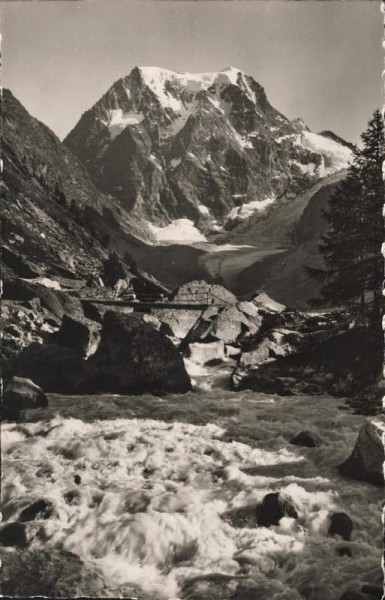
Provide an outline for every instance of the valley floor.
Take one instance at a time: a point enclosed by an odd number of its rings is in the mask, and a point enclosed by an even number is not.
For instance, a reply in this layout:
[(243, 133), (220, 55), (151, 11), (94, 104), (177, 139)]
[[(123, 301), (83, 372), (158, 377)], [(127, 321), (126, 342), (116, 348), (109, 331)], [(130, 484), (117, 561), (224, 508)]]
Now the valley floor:
[[(235, 393), (218, 389), (207, 389), (181, 396), (156, 397), (92, 396), (50, 396), (49, 409), (31, 411), (28, 423), (3, 425), (3, 520), (14, 521), (31, 500), (44, 499), (52, 501), (55, 510), (49, 519), (33, 523), (42, 529), (31, 545), (37, 552), (61, 546), (79, 556), (85, 565), (104, 577), (105, 586), (99, 595), (140, 597), (144, 599), (245, 600), (271, 599), (284, 600), (338, 600), (346, 590), (356, 590), (381, 578), (381, 514), (382, 490), (371, 485), (342, 478), (334, 468), (349, 455), (364, 417), (339, 408), (341, 401), (325, 396), (303, 396), (280, 397), (248, 392)], [(299, 519), (284, 517), (276, 527), (258, 527), (251, 521), (241, 528), (236, 515), (241, 507), (254, 508), (268, 492), (284, 491), (296, 505)], [(333, 512), (346, 512), (355, 524), (350, 542), (328, 534), (329, 518)], [(322, 441), (319, 448), (302, 448), (288, 443), (303, 428), (315, 432)], [(76, 590), (83, 595), (94, 594), (83, 581)], [(5, 573), (15, 551), (6, 550), (4, 557)], [(351, 555), (340, 556), (341, 548)]]

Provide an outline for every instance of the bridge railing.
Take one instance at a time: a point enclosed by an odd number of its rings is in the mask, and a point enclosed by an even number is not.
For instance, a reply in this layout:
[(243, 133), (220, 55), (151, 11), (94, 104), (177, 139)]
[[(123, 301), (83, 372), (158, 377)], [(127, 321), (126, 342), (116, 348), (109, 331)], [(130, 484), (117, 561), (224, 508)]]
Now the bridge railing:
[(163, 295), (158, 293), (138, 293), (137, 295), (134, 293), (130, 294), (129, 292), (121, 295), (116, 299), (126, 299), (133, 296), (138, 302), (146, 303), (144, 302), (154, 302), (155, 297), (159, 303), (163, 302), (171, 302), (174, 304), (204, 304), (208, 306), (215, 304), (228, 305), (232, 305), (229, 301), (212, 292), (198, 291), (196, 292), (192, 292), (178, 293), (175, 297), (171, 297), (166, 294)]

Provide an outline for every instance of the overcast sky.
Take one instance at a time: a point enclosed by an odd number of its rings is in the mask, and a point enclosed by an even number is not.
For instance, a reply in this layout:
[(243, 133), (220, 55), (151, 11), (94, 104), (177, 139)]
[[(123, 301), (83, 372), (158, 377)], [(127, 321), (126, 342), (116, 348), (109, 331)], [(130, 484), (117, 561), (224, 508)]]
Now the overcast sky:
[(347, 3), (342, 1), (288, 2), (253, 0), (237, 1), (105, 0), (73, 1), (9, 2), (2, 5), (3, 58), (3, 85), (10, 88), (31, 114), (44, 122), (61, 138), (69, 132), (82, 114), (119, 78), (129, 73), (135, 65), (155, 65), (179, 71), (199, 72), (220, 70), (231, 65), (251, 74), (265, 89), (271, 103), (290, 119), (301, 115), (312, 131), (330, 129), (350, 141), (356, 142), (373, 111), (382, 104), (381, 77), (383, 55), (381, 46), (382, 24), (379, 2), (365, 0)]

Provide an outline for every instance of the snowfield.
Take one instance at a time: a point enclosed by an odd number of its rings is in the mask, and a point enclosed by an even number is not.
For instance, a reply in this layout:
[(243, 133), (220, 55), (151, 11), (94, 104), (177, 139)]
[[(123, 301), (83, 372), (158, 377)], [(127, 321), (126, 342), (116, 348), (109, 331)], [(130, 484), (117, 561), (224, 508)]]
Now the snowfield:
[(191, 220), (187, 219), (177, 219), (165, 227), (158, 227), (148, 222), (146, 223), (156, 238), (158, 242), (164, 242), (182, 244), (187, 244), (193, 242), (207, 242), (206, 237), (196, 228)]
[(312, 151), (317, 152), (326, 158), (325, 167), (320, 169), (319, 176), (326, 176), (342, 169), (347, 168), (353, 158), (353, 153), (350, 148), (338, 143), (331, 139), (321, 135), (307, 131), (303, 131), (299, 136), (296, 143)]

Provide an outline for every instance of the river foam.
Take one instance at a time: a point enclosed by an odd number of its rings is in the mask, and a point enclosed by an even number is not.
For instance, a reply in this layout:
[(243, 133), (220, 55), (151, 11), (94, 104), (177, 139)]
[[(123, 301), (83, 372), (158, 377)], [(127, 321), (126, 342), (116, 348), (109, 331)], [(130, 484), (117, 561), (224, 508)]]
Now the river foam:
[[(227, 599), (239, 589), (237, 598), (247, 598), (247, 590), (252, 590), (253, 598), (337, 600), (345, 589), (354, 589), (371, 580), (371, 573), (379, 568), (381, 540), (381, 494), (375, 487), (342, 479), (335, 473), (334, 464), (349, 453), (362, 418), (337, 409), (333, 399), (307, 398), (282, 399), (247, 393), (238, 395), (212, 391), (210, 397), (194, 394), (162, 400), (148, 397), (142, 400), (149, 413), (141, 418), (122, 418), (122, 411), (130, 407), (135, 414), (135, 400), (99, 396), (87, 401), (54, 399), (58, 408), (66, 406), (67, 415), (53, 407), (50, 419), (33, 423), (3, 425), (3, 513), (5, 521), (13, 521), (32, 500), (43, 498), (52, 501), (55, 511), (51, 518), (41, 522), (42, 532), (33, 545), (48, 547), (63, 546), (94, 566), (125, 595), (162, 600), (174, 598)], [(281, 491), (291, 498), (298, 510), (298, 519), (283, 518), (276, 527), (235, 527), (226, 516), (240, 508), (255, 507), (270, 491)], [(354, 533), (351, 541), (342, 544), (350, 547), (353, 557), (339, 556), (336, 551), (343, 541), (327, 534), (332, 511), (347, 511), (354, 521)], [(218, 410), (216, 422), (204, 425), (178, 421), (179, 404), (195, 402), (199, 414), (200, 402)], [(298, 427), (297, 422), (319, 432), (322, 438), (322, 447), (314, 449), (297, 448), (288, 444), (288, 433)], [(115, 418), (89, 418), (93, 408), (104, 403), (120, 405)], [(163, 411), (163, 420), (148, 418), (160, 405)], [(172, 417), (166, 412), (172, 402), (176, 408)], [(81, 476), (81, 483), (76, 486), (75, 475)]]

